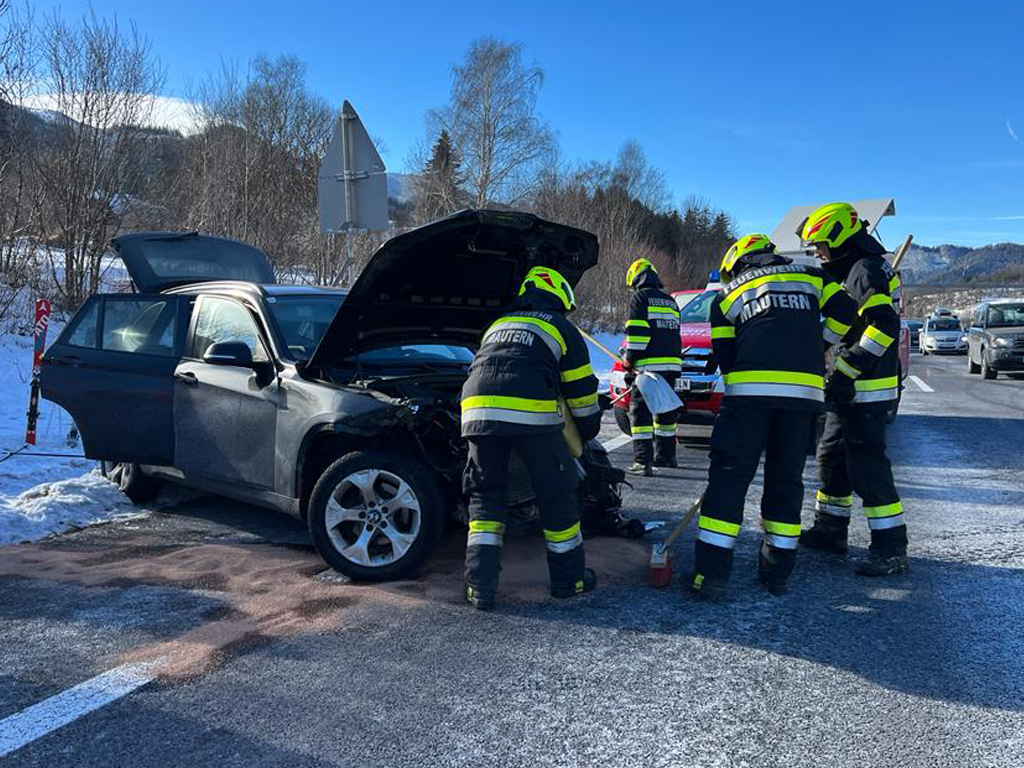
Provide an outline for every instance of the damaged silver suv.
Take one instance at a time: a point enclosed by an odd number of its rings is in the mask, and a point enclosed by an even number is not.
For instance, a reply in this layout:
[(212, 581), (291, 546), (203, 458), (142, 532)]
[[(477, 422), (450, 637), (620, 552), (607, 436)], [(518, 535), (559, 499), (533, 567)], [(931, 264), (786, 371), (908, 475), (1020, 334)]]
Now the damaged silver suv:
[[(160, 482), (169, 480), (306, 518), (314, 546), (331, 566), (355, 579), (372, 580), (407, 576), (431, 554), (449, 519), (465, 520), (460, 481), (466, 451), (460, 436), (458, 398), (473, 352), (485, 328), (512, 305), (526, 270), (540, 263), (558, 269), (573, 285), (598, 261), (598, 243), (592, 234), (520, 212), (465, 211), (391, 239), (373, 256), (350, 291), (277, 284), (265, 253), (243, 243), (192, 233), (141, 233), (118, 237), (111, 243), (125, 264), (137, 293), (94, 295), (81, 308), (47, 352), (41, 372), (41, 393), (74, 416), (88, 457), (102, 460), (105, 473), (136, 503), (153, 497)], [(618, 509), (617, 477), (598, 443), (591, 443), (581, 460), (583, 501)], [(530, 505), (528, 482), (511, 499), (525, 509)]]

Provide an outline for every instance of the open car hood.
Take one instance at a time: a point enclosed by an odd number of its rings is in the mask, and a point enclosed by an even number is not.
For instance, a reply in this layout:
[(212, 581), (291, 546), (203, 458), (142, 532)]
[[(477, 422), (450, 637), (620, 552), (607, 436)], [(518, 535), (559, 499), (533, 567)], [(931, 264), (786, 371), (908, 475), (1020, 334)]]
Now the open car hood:
[(306, 366), (324, 371), (344, 359), (368, 350), (399, 344), (433, 343), (476, 347), (484, 330), (513, 304), (526, 271), (537, 265), (549, 266), (561, 272), (573, 286), (598, 259), (598, 241), (592, 233), (547, 221), (531, 214), (485, 210), (466, 210), (389, 239), (372, 257), (356, 281)]
[(264, 284), (275, 282), (273, 269), (266, 254), (256, 247), (232, 240), (193, 232), (142, 232), (112, 238), (111, 244), (122, 260), (137, 290), (143, 293), (157, 293), (166, 289), (187, 284), (217, 280), (236, 280)]

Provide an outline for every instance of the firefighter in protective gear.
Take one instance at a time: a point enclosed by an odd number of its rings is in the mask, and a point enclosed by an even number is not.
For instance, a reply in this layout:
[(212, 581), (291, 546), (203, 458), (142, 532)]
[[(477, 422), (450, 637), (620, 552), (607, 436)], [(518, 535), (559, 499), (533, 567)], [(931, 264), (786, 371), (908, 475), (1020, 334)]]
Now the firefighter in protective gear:
[[(662, 290), (663, 285), (653, 264), (644, 257), (633, 261), (627, 272), (626, 283), (633, 291), (630, 301), (628, 317), (625, 324), (626, 346), (623, 364), (627, 371), (626, 382), (631, 387), (639, 371), (649, 371), (663, 377), (673, 389), (681, 370), (680, 313), (676, 301)], [(634, 461), (627, 471), (648, 476), (653, 474), (652, 466), (676, 467), (676, 413), (652, 414), (638, 388), (631, 388), (630, 419)]]
[(856, 319), (856, 305), (843, 289), (820, 269), (797, 265), (778, 254), (772, 241), (761, 233), (741, 237), (725, 254), (720, 269), (724, 289), (712, 304), (710, 317), (713, 351), (724, 375), (725, 395), (712, 434), (708, 485), (702, 502), (695, 552), (695, 574), (689, 588), (703, 598), (718, 598), (730, 574), (734, 550), (740, 530), (746, 493), (764, 453), (764, 484), (761, 505), (764, 536), (759, 551), (759, 578), (773, 595), (782, 595), (794, 566), (803, 497), (802, 475), (814, 423), (824, 404), (824, 352), (838, 342)]
[(834, 203), (820, 207), (807, 218), (799, 232), (803, 241), (816, 247), (826, 272), (843, 285), (859, 306), (858, 318), (840, 346), (826, 390), (829, 404), (823, 434), (817, 450), (821, 486), (817, 493), (815, 523), (801, 535), (801, 544), (810, 548), (843, 554), (847, 551), (847, 537), (854, 492), (861, 498), (872, 538), (868, 556), (857, 565), (857, 574), (877, 576), (907, 572), (907, 528), (886, 450), (886, 414), (898, 401), (900, 383), (898, 355), (900, 280), (884, 257), (886, 249), (870, 235), (855, 209), (847, 203)]
[(493, 608), (499, 579), (501, 550), (507, 515), (508, 466), (512, 452), (518, 455), (529, 473), (544, 534), (553, 597), (570, 597), (595, 589), (597, 576), (585, 564), (576, 491), (579, 477), (563, 432), (567, 408), (585, 442), (598, 434), (601, 416), (596, 379), (591, 367), (587, 347), (579, 331), (564, 316), (576, 306), (571, 285), (555, 269), (535, 267), (528, 272), (512, 311), (496, 320), (484, 333), (461, 394), (462, 434), (468, 440), (468, 460), (464, 475), (464, 490), (469, 498), (469, 529), (465, 567), (467, 601), (479, 609)]

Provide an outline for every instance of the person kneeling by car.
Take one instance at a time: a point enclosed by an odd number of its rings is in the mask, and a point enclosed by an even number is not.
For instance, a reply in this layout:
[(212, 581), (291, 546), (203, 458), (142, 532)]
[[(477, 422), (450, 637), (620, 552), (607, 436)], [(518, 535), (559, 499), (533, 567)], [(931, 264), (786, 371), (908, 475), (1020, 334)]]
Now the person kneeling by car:
[(596, 378), (591, 368), (587, 347), (579, 331), (564, 316), (575, 308), (575, 297), (568, 281), (554, 269), (534, 266), (524, 279), (513, 311), (494, 322), (484, 334), (462, 390), (462, 435), (468, 440), (468, 460), (464, 475), (464, 491), (469, 497), (469, 526), (465, 573), (467, 602), (483, 611), (494, 607), (499, 577), (501, 552), (508, 508), (508, 471), (510, 455), (516, 452), (529, 473), (546, 542), (552, 597), (566, 598), (594, 590), (598, 578), (585, 562), (576, 490), (579, 479), (564, 433), (563, 407), (569, 409), (584, 443), (597, 435), (601, 420)]

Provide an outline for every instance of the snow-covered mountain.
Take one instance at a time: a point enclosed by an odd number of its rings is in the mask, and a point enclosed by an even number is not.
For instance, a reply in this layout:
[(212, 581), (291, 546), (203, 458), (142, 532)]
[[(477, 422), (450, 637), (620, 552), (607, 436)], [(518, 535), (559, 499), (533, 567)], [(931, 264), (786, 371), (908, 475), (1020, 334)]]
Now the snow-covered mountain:
[(402, 203), (410, 202), (413, 198), (414, 194), (413, 185), (414, 176), (412, 174), (398, 173), (387, 173), (387, 191), (388, 197)]
[(1024, 245), (1012, 243), (1000, 243), (977, 248), (971, 248), (953, 245), (943, 245), (936, 247), (912, 246), (901, 264), (901, 273), (905, 284), (912, 285), (955, 285), (976, 282), (1009, 270), (1024, 268)]
[[(147, 118), (141, 122), (140, 127), (175, 131), (185, 136), (196, 134), (200, 128), (194, 104), (188, 100), (167, 96), (150, 96), (141, 111)], [(39, 94), (26, 97), (20, 101), (20, 106), (24, 107), (48, 123), (52, 123), (69, 117), (79, 121), (81, 116), (75, 114), (78, 99), (74, 96), (65, 99), (63, 104), (54, 94)]]

